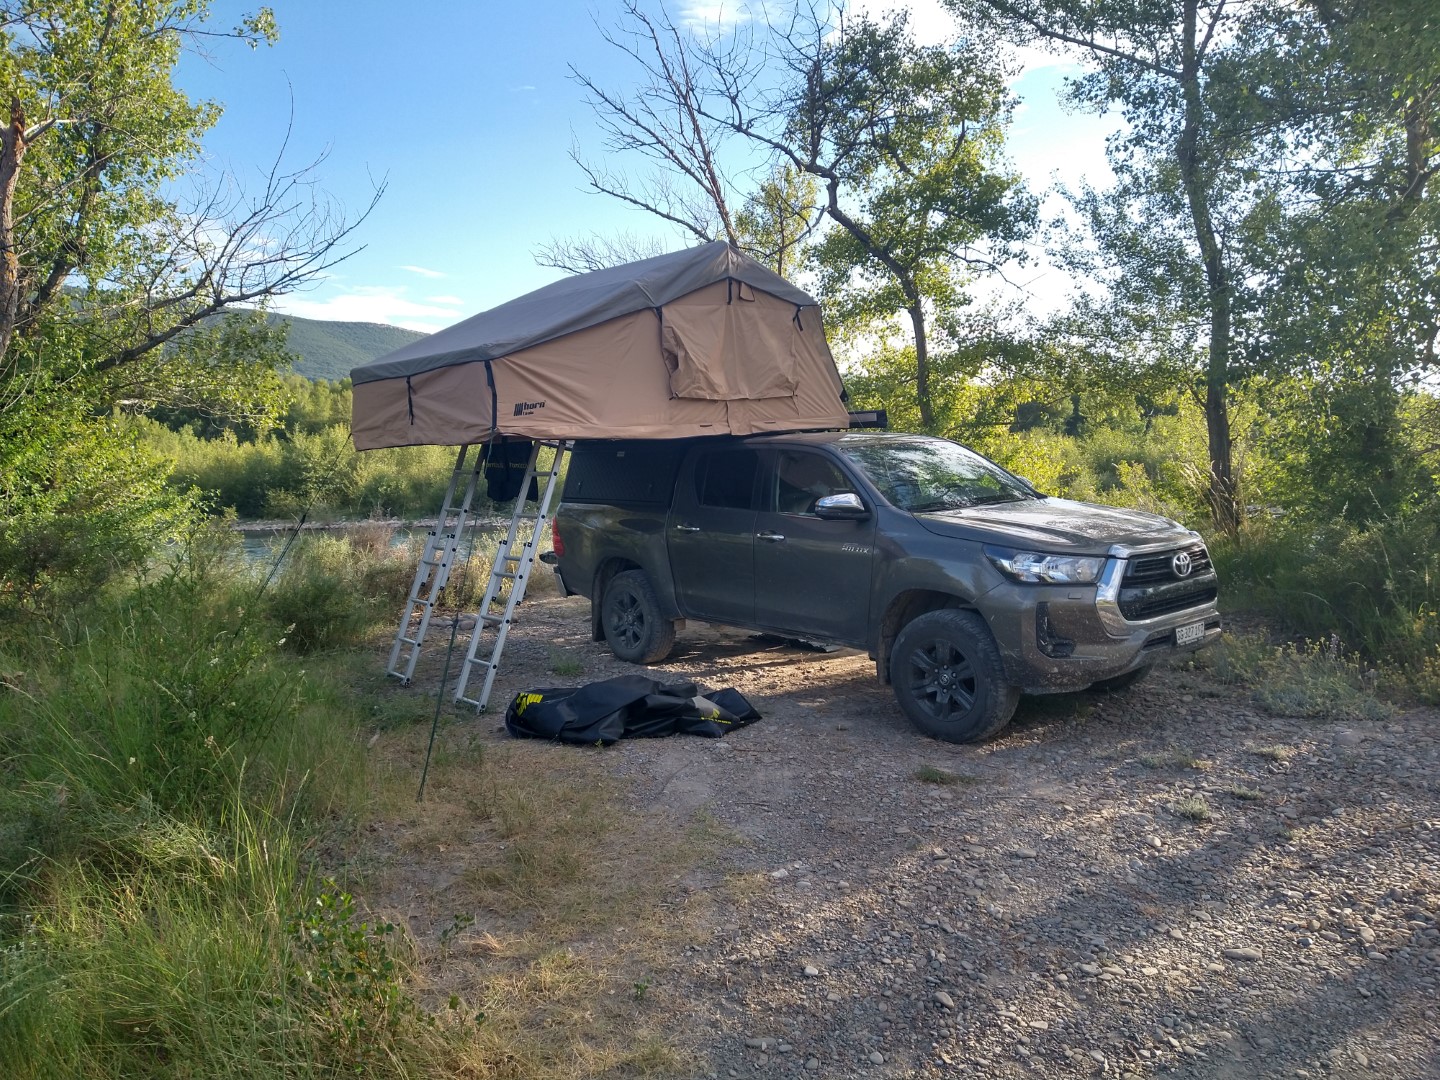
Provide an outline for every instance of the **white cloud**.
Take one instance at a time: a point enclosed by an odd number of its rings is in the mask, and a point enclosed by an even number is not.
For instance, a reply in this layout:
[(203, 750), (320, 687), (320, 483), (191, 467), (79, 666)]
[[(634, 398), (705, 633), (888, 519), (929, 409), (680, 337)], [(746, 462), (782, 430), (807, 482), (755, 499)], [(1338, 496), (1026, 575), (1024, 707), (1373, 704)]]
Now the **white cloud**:
[(414, 265), (402, 265), (397, 268), (428, 278), (433, 279), (444, 278), (446, 275), (442, 272)]
[(536, 91), (536, 86), (528, 84), (507, 87), (507, 93), (524, 93)]
[(937, 44), (951, 40), (956, 36), (957, 23), (952, 13), (943, 6), (940, 0), (855, 0), (847, 6), (852, 14), (869, 16), (873, 20), (882, 20), (899, 9), (908, 13), (908, 24), (918, 43), (922, 45)]
[(405, 289), (382, 286), (359, 286), (321, 299), (315, 299), (294, 295), (283, 298), (274, 305), (274, 311), (299, 317), (331, 321), (355, 321), (391, 324), (426, 333), (437, 331), (457, 321), (458, 313), (450, 307), (437, 306), (434, 302), (418, 302), (405, 297)]
[(725, 31), (749, 21), (752, 16), (748, 8), (738, 0), (727, 3), (707, 3), (690, 0), (680, 6), (679, 24), (692, 31)]
[(464, 304), (463, 299), (455, 296), (447, 295), (425, 297), (427, 303), (459, 306)]

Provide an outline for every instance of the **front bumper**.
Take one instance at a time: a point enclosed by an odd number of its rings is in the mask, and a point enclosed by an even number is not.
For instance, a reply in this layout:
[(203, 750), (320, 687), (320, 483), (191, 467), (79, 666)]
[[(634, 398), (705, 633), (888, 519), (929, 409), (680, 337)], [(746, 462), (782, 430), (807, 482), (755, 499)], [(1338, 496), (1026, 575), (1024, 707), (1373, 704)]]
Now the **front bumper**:
[[(1003, 584), (981, 598), (980, 606), (1004, 657), (1008, 679), (1027, 693), (1054, 693), (1074, 691), (1153, 663), (1165, 655), (1195, 651), (1213, 643), (1221, 635), (1221, 621), (1213, 588), (1195, 587), (1198, 602), (1151, 617), (1127, 619), (1121, 611), (1121, 585), (1129, 556), (1166, 548), (1158, 546), (1154, 549), (1115, 548), (1097, 586)], [(1196, 586), (1213, 585), (1213, 575), (1197, 580)], [(1181, 643), (1177, 630), (1189, 638)]]

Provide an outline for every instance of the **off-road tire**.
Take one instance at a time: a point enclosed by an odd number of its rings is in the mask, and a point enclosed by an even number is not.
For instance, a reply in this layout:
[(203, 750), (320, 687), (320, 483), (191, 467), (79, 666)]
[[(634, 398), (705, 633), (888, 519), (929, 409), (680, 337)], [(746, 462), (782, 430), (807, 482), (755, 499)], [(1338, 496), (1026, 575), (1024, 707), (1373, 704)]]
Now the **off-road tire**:
[(945, 609), (922, 613), (902, 628), (889, 655), (892, 687), (902, 711), (923, 733), (947, 742), (974, 742), (993, 736), (1007, 725), (1018, 703), (1019, 689), (1007, 683), (1000, 651), (982, 618), (972, 610)]
[(653, 588), (642, 570), (630, 570), (615, 575), (606, 586), (601, 603), (601, 626), (605, 639), (615, 656), (630, 663), (645, 664), (659, 662), (671, 653), (675, 639), (674, 621), (664, 618)]
[(1088, 689), (1092, 692), (1108, 694), (1118, 693), (1128, 689), (1148, 676), (1152, 669), (1152, 665), (1147, 665), (1122, 674), (1095, 682)]

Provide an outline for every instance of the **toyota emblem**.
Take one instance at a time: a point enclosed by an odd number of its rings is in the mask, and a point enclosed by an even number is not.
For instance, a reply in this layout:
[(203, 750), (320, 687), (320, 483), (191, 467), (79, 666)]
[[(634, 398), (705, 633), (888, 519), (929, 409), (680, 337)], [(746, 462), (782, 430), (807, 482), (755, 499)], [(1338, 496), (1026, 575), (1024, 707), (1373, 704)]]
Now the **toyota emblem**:
[(1193, 568), (1193, 561), (1191, 555), (1185, 551), (1180, 551), (1174, 555), (1171, 562), (1172, 570), (1176, 577), (1183, 578), (1189, 576)]

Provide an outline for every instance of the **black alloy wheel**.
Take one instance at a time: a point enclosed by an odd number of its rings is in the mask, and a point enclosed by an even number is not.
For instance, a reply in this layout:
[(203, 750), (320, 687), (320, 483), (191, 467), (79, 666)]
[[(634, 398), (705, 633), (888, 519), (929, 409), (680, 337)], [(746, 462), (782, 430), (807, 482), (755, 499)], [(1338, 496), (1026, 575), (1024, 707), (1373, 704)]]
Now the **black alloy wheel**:
[(918, 728), (936, 738), (952, 742), (976, 742), (999, 732), (1009, 721), (1019, 700), (1019, 690), (1006, 682), (1003, 661), (988, 628), (976, 612), (957, 609), (945, 609), (924, 613), (906, 625), (897, 637), (890, 658), (891, 683), (901, 708)]

